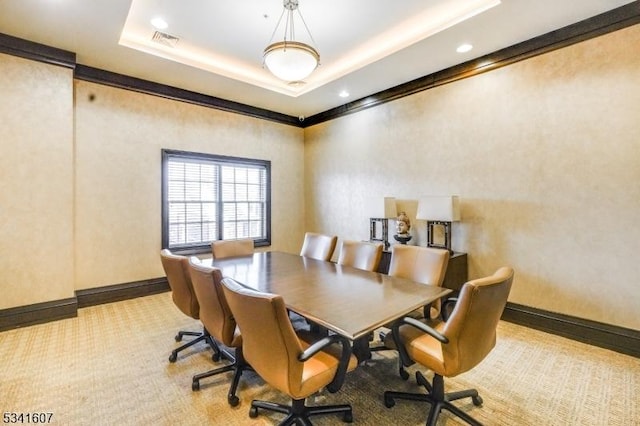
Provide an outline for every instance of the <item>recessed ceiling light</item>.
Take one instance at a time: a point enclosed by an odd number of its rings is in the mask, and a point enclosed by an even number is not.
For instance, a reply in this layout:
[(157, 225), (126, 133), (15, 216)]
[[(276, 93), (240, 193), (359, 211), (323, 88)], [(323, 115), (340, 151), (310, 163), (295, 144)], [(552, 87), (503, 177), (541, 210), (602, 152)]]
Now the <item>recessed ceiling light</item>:
[(456, 51), (459, 53), (465, 53), (470, 51), (473, 47), (471, 44), (465, 43), (457, 47)]
[(168, 28), (168, 23), (161, 17), (154, 17), (150, 22), (156, 29), (163, 30), (167, 28)]
[(349, 96), (349, 92), (345, 90), (342, 90), (339, 94), (340, 97), (345, 98)]

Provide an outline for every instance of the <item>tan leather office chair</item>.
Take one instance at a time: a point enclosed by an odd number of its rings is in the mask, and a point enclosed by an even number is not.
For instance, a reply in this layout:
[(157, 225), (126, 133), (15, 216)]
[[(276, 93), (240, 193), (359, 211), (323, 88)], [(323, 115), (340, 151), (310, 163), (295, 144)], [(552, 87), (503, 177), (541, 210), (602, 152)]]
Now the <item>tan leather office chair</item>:
[(435, 372), (432, 384), (419, 372), (415, 373), (417, 382), (426, 388), (427, 394), (416, 394), (388, 391), (384, 393), (384, 403), (389, 408), (395, 405), (395, 399), (408, 399), (428, 402), (431, 406), (426, 425), (435, 425), (440, 411), (446, 409), (471, 424), (477, 425), (481, 424), (454, 405), (452, 401), (471, 396), (473, 404), (480, 407), (482, 400), (475, 389), (450, 393), (444, 393), (444, 377), (454, 377), (473, 368), (482, 361), (496, 344), (496, 329), (508, 298), (514, 275), (513, 269), (509, 267), (501, 267), (491, 276), (470, 281), (464, 284), (452, 313), (447, 321), (432, 327), (409, 316), (394, 324), (391, 335), (394, 345), (398, 347), (403, 364), (407, 366), (416, 362)]
[(218, 240), (211, 243), (213, 259), (221, 259), (230, 257), (247, 256), (254, 254), (254, 242), (250, 239), (243, 239), (241, 240)]
[[(393, 245), (388, 275), (409, 279), (418, 282), (438, 286), (442, 286), (446, 272), (450, 255), (448, 250), (424, 247), (404, 245)], [(423, 317), (434, 319), (439, 315), (441, 308), (441, 302), (439, 300), (423, 308)]]
[(336, 246), (337, 240), (337, 236), (329, 236), (317, 233), (307, 232), (305, 236), (301, 251), (300, 256), (327, 261), (331, 260), (334, 251)]
[(338, 335), (327, 336), (313, 343), (311, 336), (306, 336), (306, 341), (301, 338), (302, 332), (296, 332), (291, 324), (283, 298), (277, 295), (262, 293), (246, 288), (229, 278), (224, 278), (222, 282), (225, 296), (243, 335), (243, 352), (246, 359), (256, 372), (269, 384), (292, 398), (291, 406), (256, 400), (252, 401), (249, 417), (257, 417), (259, 408), (287, 414), (281, 425), (303, 424), (310, 425), (309, 416), (341, 412), (344, 421), (352, 422), (352, 410), (350, 405), (316, 406), (305, 406), (306, 398), (326, 386), (329, 391), (336, 392), (342, 385), (346, 372), (354, 369), (357, 363), (347, 339)]
[(341, 265), (351, 266), (360, 269), (370, 271), (376, 271), (382, 256), (383, 244), (379, 243), (375, 243), (345, 240), (341, 242), (339, 255), (337, 263)]
[[(176, 255), (166, 248), (161, 251), (161, 260), (172, 294), (172, 298), (175, 305), (186, 315), (194, 319), (200, 319), (199, 313), (200, 309), (198, 301), (193, 288), (189, 272), (189, 260), (184, 256)], [(203, 340), (213, 349), (214, 353), (212, 357), (214, 361), (219, 360), (220, 354), (219, 348), (210, 335), (205, 326), (203, 332), (185, 331), (179, 331), (175, 337), (175, 341), (180, 342), (184, 336), (195, 336), (195, 338), (174, 350), (169, 357), (169, 361), (173, 363), (177, 360), (178, 353), (187, 348)]]
[(243, 371), (250, 368), (247, 364), (242, 354), (242, 338), (230, 309), (224, 296), (221, 282), (222, 276), (220, 269), (205, 266), (201, 264), (190, 261), (189, 266), (193, 286), (200, 305), (200, 319), (213, 338), (228, 348), (235, 348), (235, 354), (228, 352), (224, 347), (220, 348), (222, 356), (231, 362), (231, 364), (193, 376), (192, 383), (192, 391), (200, 390), (200, 380), (212, 376), (230, 371), (234, 372), (233, 380), (228, 393), (228, 403), (235, 407), (239, 402), (236, 392)]
[[(393, 245), (388, 275), (398, 277), (409, 279), (417, 282), (438, 286), (442, 285), (448, 264), (450, 254), (448, 250), (406, 245)], [(409, 316), (416, 318), (427, 318), (432, 319), (437, 317), (441, 309), (441, 302), (439, 299), (434, 302), (425, 306), (421, 309), (410, 313)], [(370, 351), (396, 350), (395, 346), (386, 344), (371, 347)], [(405, 380), (410, 377), (400, 361), (399, 366), (399, 375)], [(380, 340), (383, 342), (388, 342), (385, 333), (380, 333)], [(392, 324), (386, 324), (388, 328)]]

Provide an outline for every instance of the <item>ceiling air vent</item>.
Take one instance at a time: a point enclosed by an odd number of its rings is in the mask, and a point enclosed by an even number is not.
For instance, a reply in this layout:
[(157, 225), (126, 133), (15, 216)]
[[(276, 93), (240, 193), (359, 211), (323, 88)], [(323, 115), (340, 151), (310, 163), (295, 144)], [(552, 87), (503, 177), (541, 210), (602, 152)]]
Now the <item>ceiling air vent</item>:
[(152, 37), (152, 41), (173, 48), (175, 47), (179, 40), (179, 38), (159, 31), (155, 31)]

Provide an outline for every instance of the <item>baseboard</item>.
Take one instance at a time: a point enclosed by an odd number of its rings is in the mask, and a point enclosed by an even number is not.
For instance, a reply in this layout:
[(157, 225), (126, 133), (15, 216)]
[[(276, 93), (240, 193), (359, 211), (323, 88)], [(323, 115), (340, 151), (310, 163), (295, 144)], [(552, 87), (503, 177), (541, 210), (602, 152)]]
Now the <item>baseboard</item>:
[(0, 310), (0, 332), (21, 327), (34, 325), (62, 319), (76, 317), (77, 315), (77, 308), (78, 302), (76, 297), (66, 299), (58, 300)]
[(158, 278), (77, 291), (75, 297), (0, 310), (0, 332), (21, 327), (44, 323), (57, 320), (76, 317), (78, 309), (90, 306), (135, 298), (169, 291), (169, 286), (166, 277)]
[(501, 319), (514, 323), (599, 347), (640, 358), (640, 331), (620, 327), (543, 310), (508, 302)]
[(80, 308), (130, 299), (169, 291), (169, 287), (168, 282), (165, 277), (114, 285), (82, 290), (77, 290), (76, 295), (78, 302), (78, 308)]
[[(620, 327), (543, 310), (513, 303), (508, 303), (502, 316), (503, 320), (607, 349), (640, 358), (640, 331)], [(153, 279), (76, 291), (76, 297), (71, 298), (0, 310), (0, 332), (20, 327), (28, 326), (77, 316), (77, 309), (90, 306), (135, 298), (170, 291), (166, 277)]]

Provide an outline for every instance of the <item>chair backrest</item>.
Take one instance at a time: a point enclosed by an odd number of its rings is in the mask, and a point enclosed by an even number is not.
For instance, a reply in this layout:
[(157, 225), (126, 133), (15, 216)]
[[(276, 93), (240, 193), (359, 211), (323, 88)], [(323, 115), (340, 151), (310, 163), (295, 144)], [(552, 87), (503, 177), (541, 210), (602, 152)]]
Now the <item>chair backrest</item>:
[(303, 349), (290, 321), (283, 298), (278, 295), (263, 293), (243, 287), (232, 279), (225, 277), (222, 281), (225, 296), (241, 331), (243, 338), (243, 354), (246, 360), (258, 374), (268, 383), (282, 392), (290, 395), (299, 393), (302, 381), (303, 363), (298, 360), (298, 355), (302, 353)]
[(388, 275), (409, 279), (420, 283), (441, 286), (448, 266), (449, 254), (448, 250), (397, 244), (392, 246), (392, 252)]
[(337, 241), (337, 236), (329, 236), (317, 233), (307, 232), (305, 236), (301, 251), (300, 256), (327, 261), (331, 260), (331, 258), (335, 249)]
[(379, 243), (375, 243), (345, 240), (341, 242), (339, 255), (337, 263), (341, 265), (351, 266), (360, 269), (371, 271), (376, 271), (382, 256), (383, 244)]
[(501, 267), (492, 275), (487, 277), (469, 281), (463, 285), (455, 307), (441, 331), (450, 341), (446, 344), (442, 344), (443, 357), (447, 377), (463, 373), (472, 368), (485, 358), (495, 345), (497, 326), (506, 304), (512, 284), (514, 273), (513, 269), (509, 267)]
[(221, 259), (231, 257), (246, 256), (254, 254), (254, 242), (250, 239), (242, 239), (240, 240), (218, 240), (211, 243), (213, 259)]
[(221, 281), (222, 275), (219, 269), (210, 267), (191, 261), (189, 263), (189, 269), (194, 290), (200, 305), (200, 319), (207, 331), (218, 341), (229, 347), (238, 347), (241, 343), (240, 335), (237, 329), (235, 320), (228, 305), (223, 292)]
[(193, 288), (189, 272), (189, 260), (184, 256), (176, 255), (166, 248), (161, 251), (161, 261), (171, 290), (174, 303), (184, 314), (195, 319), (199, 319), (199, 304)]

